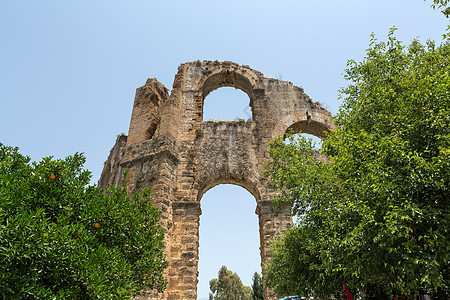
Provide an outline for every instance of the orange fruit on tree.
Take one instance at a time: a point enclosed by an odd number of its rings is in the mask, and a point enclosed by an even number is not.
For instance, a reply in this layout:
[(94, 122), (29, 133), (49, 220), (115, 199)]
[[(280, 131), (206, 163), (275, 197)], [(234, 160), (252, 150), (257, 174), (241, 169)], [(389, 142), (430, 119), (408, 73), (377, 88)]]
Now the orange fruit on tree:
[(95, 223), (94, 227), (95, 225), (95, 228), (99, 228), (100, 226), (100, 224), (99, 223)]
[(57, 177), (53, 174), (50, 174), (49, 178), (52, 180), (55, 180), (56, 178)]

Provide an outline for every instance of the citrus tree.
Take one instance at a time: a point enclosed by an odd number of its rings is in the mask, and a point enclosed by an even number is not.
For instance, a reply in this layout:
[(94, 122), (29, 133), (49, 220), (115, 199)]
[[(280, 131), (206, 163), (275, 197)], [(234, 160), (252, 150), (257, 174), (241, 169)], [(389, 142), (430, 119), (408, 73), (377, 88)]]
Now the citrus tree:
[(111, 186), (106, 192), (88, 184), (91, 176), (89, 171), (83, 169), (85, 158), (80, 153), (58, 161), (48, 157), (39, 162), (31, 162), (29, 158), (20, 154), (17, 149), (0, 144), (0, 294), (3, 299), (129, 299), (133, 295), (147, 289), (163, 290), (165, 285), (162, 273), (167, 264), (162, 251), (164, 235), (164, 230), (158, 224), (160, 213), (150, 202), (150, 191), (136, 192), (131, 199), (124, 188)]
[(449, 283), (450, 169), (450, 42), (446, 40), (439, 46), (429, 40), (425, 45), (415, 40), (407, 47), (394, 37), (394, 30), (390, 31), (388, 42), (379, 42), (373, 37), (365, 58), (362, 62), (349, 61), (345, 76), (351, 83), (341, 91), (345, 101), (335, 119), (337, 127), (323, 142), (321, 151), (329, 159), (318, 162), (314, 157), (311, 142), (301, 138), (285, 144), (279, 138), (271, 145), (270, 154), (273, 160), (267, 166), (266, 175), (270, 181), (270, 186), (279, 192), (273, 203), (279, 207), (291, 205), (293, 214), (299, 217), (298, 226), (288, 230), (284, 238), (274, 243), (272, 260), (266, 265), (267, 285), (280, 294), (313, 295), (326, 298), (340, 296), (344, 292), (343, 283), (347, 283), (354, 294), (366, 299), (383, 299), (402, 294), (433, 294), (440, 299), (448, 299)]

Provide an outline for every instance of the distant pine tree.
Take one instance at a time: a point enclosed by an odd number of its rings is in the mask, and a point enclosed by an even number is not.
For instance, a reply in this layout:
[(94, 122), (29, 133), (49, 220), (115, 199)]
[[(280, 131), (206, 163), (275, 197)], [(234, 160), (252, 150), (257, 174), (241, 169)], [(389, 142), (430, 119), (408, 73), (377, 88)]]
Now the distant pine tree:
[(252, 291), (252, 299), (255, 300), (262, 300), (264, 299), (263, 294), (263, 288), (261, 276), (256, 272), (255, 272), (253, 276)]

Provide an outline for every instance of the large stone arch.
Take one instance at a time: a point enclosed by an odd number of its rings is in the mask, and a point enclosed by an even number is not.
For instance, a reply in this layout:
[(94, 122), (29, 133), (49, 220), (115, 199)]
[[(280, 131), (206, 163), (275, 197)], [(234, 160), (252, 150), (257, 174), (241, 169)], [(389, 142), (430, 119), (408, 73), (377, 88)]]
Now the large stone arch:
[[(262, 264), (270, 258), (268, 250), (272, 239), (280, 236), (282, 232), (292, 225), (292, 219), (284, 213), (274, 214), (271, 203), (272, 191), (268, 189), (260, 175), (268, 158), (268, 144), (276, 136), (283, 135), (288, 128), (305, 131), (322, 137), (323, 132), (332, 128), (329, 112), (308, 97), (303, 90), (289, 82), (268, 78), (247, 66), (241, 66), (231, 62), (197, 61), (179, 65), (170, 96), (167, 89), (155, 79), (149, 79), (143, 87), (137, 89), (128, 136), (120, 136), (110, 154), (99, 182), (99, 187), (106, 188), (109, 184), (121, 182), (122, 171), (128, 169), (128, 188), (130, 192), (147, 187), (153, 190), (153, 201), (163, 212), (162, 223), (170, 228), (166, 236), (166, 252), (169, 266), (166, 272), (168, 287), (163, 295), (148, 294), (144, 299), (196, 299), (197, 293), (199, 217), (201, 213), (200, 201), (202, 194), (215, 185), (222, 183), (232, 183), (243, 187), (255, 196), (259, 218)], [(223, 86), (231, 86), (242, 90), (249, 96), (254, 118), (250, 121), (211, 122), (203, 120), (203, 106), (205, 97), (212, 91)], [(273, 294), (266, 290), (265, 299), (274, 299)]]

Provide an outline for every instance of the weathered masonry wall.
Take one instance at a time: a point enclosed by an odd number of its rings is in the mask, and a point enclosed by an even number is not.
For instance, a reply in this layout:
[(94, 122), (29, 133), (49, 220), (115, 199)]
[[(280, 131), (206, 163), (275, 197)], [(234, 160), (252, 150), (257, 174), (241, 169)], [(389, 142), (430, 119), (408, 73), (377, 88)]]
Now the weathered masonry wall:
[[(136, 189), (150, 187), (153, 191), (153, 201), (163, 212), (163, 224), (171, 227), (166, 236), (166, 254), (170, 265), (166, 271), (168, 287), (164, 294), (157, 295), (150, 293), (140, 299), (197, 299), (199, 228), (199, 217), (201, 213), (201, 198), (206, 191), (219, 184), (229, 183), (244, 187), (254, 196), (257, 203), (256, 212), (259, 216), (261, 260), (264, 264), (269, 258), (268, 250), (271, 240), (293, 225), (291, 218), (282, 213), (275, 216), (270, 200), (273, 192), (267, 188), (260, 176), (264, 163), (268, 158), (268, 144), (276, 136), (283, 135), (290, 129), (324, 137), (324, 133), (331, 128), (330, 113), (307, 96), (302, 89), (289, 82), (264, 77), (260, 72), (229, 62), (196, 61), (180, 65), (171, 92), (154, 78), (148, 79), (144, 86), (137, 89), (128, 136), (119, 136), (104, 167), (99, 183), (100, 188), (122, 182), (122, 171), (128, 170), (128, 190), (133, 193)], [(243, 90), (249, 97), (253, 115), (251, 121), (212, 122), (203, 120), (203, 105), (205, 97), (212, 91), (225, 85)], [(265, 289), (265, 299), (274, 299), (274, 294)]]

